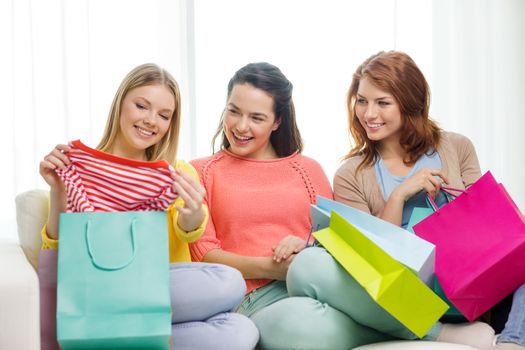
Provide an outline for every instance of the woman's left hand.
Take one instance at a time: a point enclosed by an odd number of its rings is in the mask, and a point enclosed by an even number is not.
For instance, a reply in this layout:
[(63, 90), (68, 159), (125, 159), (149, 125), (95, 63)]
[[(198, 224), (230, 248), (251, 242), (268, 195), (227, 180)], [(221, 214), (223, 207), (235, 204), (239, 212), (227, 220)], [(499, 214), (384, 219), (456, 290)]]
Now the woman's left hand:
[(184, 201), (184, 206), (182, 207), (177, 204), (176, 209), (179, 213), (178, 224), (180, 228), (187, 232), (193, 231), (201, 225), (205, 217), (205, 212), (202, 203), (206, 193), (204, 188), (199, 182), (195, 180), (189, 175), (181, 171), (172, 172), (172, 177), (175, 181), (173, 185), (178, 194)]
[(288, 259), (292, 254), (296, 254), (305, 248), (306, 241), (296, 236), (292, 235), (288, 235), (281, 240), (276, 246), (272, 247), (273, 253), (273, 260), (277, 262)]

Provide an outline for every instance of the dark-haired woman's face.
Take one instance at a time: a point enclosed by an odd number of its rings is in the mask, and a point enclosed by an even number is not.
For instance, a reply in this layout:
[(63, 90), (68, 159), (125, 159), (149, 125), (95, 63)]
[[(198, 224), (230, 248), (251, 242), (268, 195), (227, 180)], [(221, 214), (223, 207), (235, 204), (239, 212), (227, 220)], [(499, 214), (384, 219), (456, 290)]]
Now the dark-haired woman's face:
[(224, 132), (230, 144), (229, 150), (235, 154), (244, 157), (256, 159), (267, 159), (278, 158), (272, 146), (270, 140), (271, 133), (279, 127), (279, 123), (276, 119), (273, 109), (273, 98), (264, 91), (249, 84), (235, 84), (228, 99), (226, 107), (224, 112), (223, 125)]
[(356, 98), (355, 113), (370, 140), (383, 142), (388, 141), (392, 141), (399, 142), (399, 135), (402, 125), (402, 119), (398, 103), (394, 97), (389, 93), (381, 90), (371, 83), (366, 77), (360, 80)]

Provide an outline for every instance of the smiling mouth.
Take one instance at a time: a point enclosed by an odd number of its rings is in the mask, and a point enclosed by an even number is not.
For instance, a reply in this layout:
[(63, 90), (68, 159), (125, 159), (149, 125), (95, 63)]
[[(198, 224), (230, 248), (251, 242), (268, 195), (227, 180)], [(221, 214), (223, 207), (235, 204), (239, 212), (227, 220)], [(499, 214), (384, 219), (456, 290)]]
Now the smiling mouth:
[(134, 126), (141, 135), (146, 136), (152, 136), (156, 135), (156, 133), (152, 131), (147, 130), (138, 126)]
[(373, 129), (379, 128), (385, 125), (385, 123), (366, 123), (367, 127)]
[(239, 141), (240, 142), (247, 142), (253, 139), (254, 137), (243, 136), (239, 136), (234, 133), (232, 133), (233, 136), (235, 140)]

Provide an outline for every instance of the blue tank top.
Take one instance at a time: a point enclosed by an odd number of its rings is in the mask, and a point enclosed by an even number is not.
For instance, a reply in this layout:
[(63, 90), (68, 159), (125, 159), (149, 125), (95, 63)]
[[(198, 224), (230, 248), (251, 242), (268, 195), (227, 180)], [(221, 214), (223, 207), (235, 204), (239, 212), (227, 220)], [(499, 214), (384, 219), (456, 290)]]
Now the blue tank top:
[[(414, 165), (414, 166), (406, 176), (395, 176), (390, 173), (381, 157), (374, 166), (377, 179), (385, 200), (387, 200), (394, 189), (407, 179), (408, 179), (420, 169), (424, 168), (437, 169), (442, 169), (442, 163), (438, 153), (436, 151), (430, 155), (425, 154), (418, 159)], [(413, 210), (416, 207), (428, 207), (426, 200), (426, 192), (423, 191), (416, 194), (407, 201), (403, 209), (402, 222), (402, 227), (406, 228)], [(440, 192), (435, 201), (439, 207), (447, 203), (447, 199), (444, 193)]]

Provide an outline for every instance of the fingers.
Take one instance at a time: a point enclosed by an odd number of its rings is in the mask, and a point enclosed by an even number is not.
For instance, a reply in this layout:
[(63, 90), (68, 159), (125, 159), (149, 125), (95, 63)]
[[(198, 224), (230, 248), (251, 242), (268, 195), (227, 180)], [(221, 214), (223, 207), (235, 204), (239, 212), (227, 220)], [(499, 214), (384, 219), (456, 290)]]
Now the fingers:
[(442, 185), (448, 183), (448, 180), (442, 171), (437, 169), (429, 170), (429, 174), (427, 175), (426, 182), (424, 186), (427, 193), (435, 199), (439, 193)]
[(279, 245), (276, 249), (274, 253), (274, 259), (276, 262), (280, 262), (290, 256), (293, 252), (294, 248), (291, 246), (285, 244), (283, 245)]
[(431, 169), (433, 170), (430, 170), (431, 175), (435, 176), (439, 176), (442, 179), (441, 184), (448, 184), (448, 179), (444, 173), (440, 170), (436, 169)]
[(62, 144), (58, 144), (49, 154), (45, 156), (43, 161), (40, 163), (40, 167), (42, 170), (47, 168), (53, 170), (58, 168), (60, 169), (64, 169), (72, 163), (65, 153), (66, 152), (70, 151), (70, 147), (66, 145)]
[(172, 177), (175, 181), (173, 185), (175, 190), (177, 191), (179, 195), (184, 201), (184, 208), (180, 209), (189, 209), (190, 211), (194, 211), (200, 209), (205, 196), (205, 190), (203, 186), (199, 182), (195, 180), (189, 175), (183, 172), (178, 172), (178, 171), (174, 173), (173, 172)]
[(275, 262), (280, 262), (287, 259), (291, 256), (298, 253), (303, 249), (305, 245), (305, 241), (296, 236), (290, 235), (282, 240), (277, 246), (273, 248), (274, 254), (273, 258)]
[(432, 176), (428, 180), (430, 184), (429, 189), (426, 191), (433, 197), (431, 198), (436, 198), (436, 197), (438, 194), (441, 187), (441, 181), (440, 181), (436, 178)]

